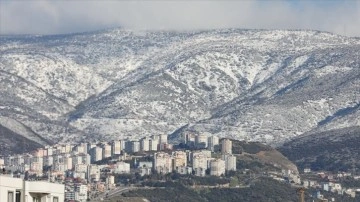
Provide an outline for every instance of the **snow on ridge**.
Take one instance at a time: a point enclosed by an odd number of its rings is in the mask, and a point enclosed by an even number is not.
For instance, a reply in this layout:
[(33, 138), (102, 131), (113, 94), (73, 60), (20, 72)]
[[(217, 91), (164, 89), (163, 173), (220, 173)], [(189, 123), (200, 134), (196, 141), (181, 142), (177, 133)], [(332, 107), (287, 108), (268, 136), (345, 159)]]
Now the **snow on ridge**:
[(317, 77), (321, 77), (329, 74), (344, 73), (345, 73), (352, 70), (354, 68), (348, 67), (342, 67), (327, 65), (329, 66), (325, 66), (321, 68), (315, 70), (315, 74)]
[[(269, 98), (281, 87), (286, 88), (297, 82), (297, 78), (307, 74), (302, 71), (302, 66), (306, 66), (312, 53), (334, 47), (334, 51), (339, 51), (336, 47), (348, 47), (360, 42), (360, 40), (314, 31), (264, 30), (213, 30), (201, 32), (139, 32), (128, 30), (115, 29), (93, 33), (80, 34), (49, 39), (45, 37), (38, 37), (34, 42), (6, 42), (1, 46), (0, 68), (18, 75), (54, 96), (65, 99), (73, 106), (81, 104), (74, 119), (73, 126), (81, 131), (90, 132), (98, 126), (97, 132), (115, 136), (116, 132), (112, 125), (116, 125), (116, 130), (122, 131), (123, 125), (107, 119), (131, 118), (141, 120), (137, 123), (146, 130), (158, 132), (162, 130), (171, 131), (185, 123), (199, 121), (210, 117), (211, 110), (234, 99), (262, 93), (263, 98)], [(268, 131), (270, 123), (254, 120), (251, 126), (244, 124), (228, 134), (236, 137), (237, 131), (255, 132), (256, 140), (277, 141), (279, 137), (273, 138), (268, 135), (274, 132)], [(319, 70), (315, 63), (310, 69), (320, 78), (328, 74), (352, 71), (352, 68), (326, 67)], [(166, 127), (149, 124), (142, 125), (148, 118), (160, 122), (166, 120), (181, 120), (181, 124), (169, 123), (171, 130), (166, 130)], [(53, 121), (69, 118), (65, 112), (53, 113), (49, 110), (41, 110), (37, 113), (41, 113)], [(29, 107), (33, 109), (32, 103), (45, 98), (24, 94), (18, 98), (31, 101)], [(140, 129), (136, 129), (136, 122), (132, 122), (132, 126), (124, 129), (124, 133), (144, 133)], [(97, 124), (93, 121), (77, 123), (87, 116), (94, 120), (104, 119)], [(286, 128), (281, 134), (289, 133), (289, 137), (300, 132)], [(29, 121), (39, 132), (45, 128), (43, 125)], [(301, 72), (291, 82), (287, 79), (292, 73)], [(307, 107), (326, 107), (326, 103), (320, 102)], [(279, 79), (271, 86), (265, 86), (273, 79)], [(292, 110), (300, 114), (306, 110), (296, 108)], [(219, 123), (225, 125), (228, 119), (222, 119)], [(289, 116), (295, 121), (302, 120), (301, 118)], [(311, 125), (318, 120), (312, 117)], [(228, 104), (228, 108), (239, 107)], [(66, 132), (59, 132), (65, 138)], [(257, 87), (257, 93), (251, 89)], [(22, 107), (22, 113), (28, 113)], [(232, 119), (241, 119), (234, 115)], [(169, 74), (166, 78), (160, 75)], [(60, 127), (53, 131), (61, 131)], [(282, 116), (276, 116), (280, 120)], [(43, 134), (47, 133), (44, 129)]]

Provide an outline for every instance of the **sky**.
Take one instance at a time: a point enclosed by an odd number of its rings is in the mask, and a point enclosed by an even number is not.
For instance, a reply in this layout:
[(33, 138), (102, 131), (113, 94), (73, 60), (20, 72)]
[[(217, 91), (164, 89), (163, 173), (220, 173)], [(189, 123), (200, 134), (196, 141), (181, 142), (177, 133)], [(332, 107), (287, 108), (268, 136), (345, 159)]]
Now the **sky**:
[(97, 30), (118, 27), (135, 30), (196, 30), (226, 28), (263, 29), (306, 29), (327, 31), (343, 35), (360, 37), (360, 1), (356, 0), (156, 0), (28, 0), (0, 0), (0, 34), (63, 34)]

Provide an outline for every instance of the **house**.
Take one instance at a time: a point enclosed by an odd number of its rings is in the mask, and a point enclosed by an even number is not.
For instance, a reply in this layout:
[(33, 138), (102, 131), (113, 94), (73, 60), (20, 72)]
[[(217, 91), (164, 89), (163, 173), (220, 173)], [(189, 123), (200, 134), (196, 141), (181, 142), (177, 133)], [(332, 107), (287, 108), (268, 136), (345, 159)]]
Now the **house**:
[(27, 181), (20, 178), (14, 178), (10, 176), (0, 175), (0, 202), (25, 202), (29, 201), (40, 202), (59, 202), (64, 200), (65, 185), (61, 184), (50, 183), (46, 181)]

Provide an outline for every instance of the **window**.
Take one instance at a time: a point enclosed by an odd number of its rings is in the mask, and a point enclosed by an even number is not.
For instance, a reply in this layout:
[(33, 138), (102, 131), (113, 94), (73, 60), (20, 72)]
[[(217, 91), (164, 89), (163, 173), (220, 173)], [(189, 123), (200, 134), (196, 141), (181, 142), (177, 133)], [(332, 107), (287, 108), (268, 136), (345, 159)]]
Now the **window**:
[(21, 202), (21, 192), (20, 191), (16, 191), (15, 200), (15, 202)]
[(14, 202), (14, 192), (10, 191), (8, 193), (8, 202)]
[(58, 197), (53, 197), (53, 202), (59, 202)]

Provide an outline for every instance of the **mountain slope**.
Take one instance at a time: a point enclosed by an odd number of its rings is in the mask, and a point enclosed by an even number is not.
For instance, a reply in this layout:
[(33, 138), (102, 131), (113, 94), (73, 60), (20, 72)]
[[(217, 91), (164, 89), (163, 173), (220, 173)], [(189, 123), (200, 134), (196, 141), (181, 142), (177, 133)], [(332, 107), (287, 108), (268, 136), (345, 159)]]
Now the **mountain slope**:
[(317, 31), (251, 30), (216, 30), (193, 32), (139, 32), (117, 29), (103, 31), (68, 35), (48, 36), (7, 36), (0, 39), (0, 73), (1, 90), (0, 115), (17, 121), (27, 126), (46, 139), (53, 139), (57, 141), (78, 141), (85, 138), (104, 140), (123, 137), (138, 137), (151, 134), (191, 131), (208, 132), (221, 136), (228, 136), (238, 139), (248, 139), (277, 144), (319, 127), (333, 128), (359, 125), (359, 121), (351, 119), (359, 110), (360, 97), (358, 89), (360, 88), (360, 40)]
[(16, 133), (1, 125), (0, 126), (0, 146), (1, 144), (0, 150), (0, 154), (4, 155), (8, 155), (16, 153), (22, 153), (30, 151), (35, 149), (41, 147), (41, 144), (39, 144), (35, 141), (30, 140)]
[(292, 161), (295, 162), (300, 169), (309, 168), (313, 170), (346, 171), (351, 171), (360, 166), (360, 151), (359, 147), (360, 139), (360, 126), (355, 127), (345, 128), (316, 133), (310, 133), (296, 138), (280, 147), (279, 150)]

